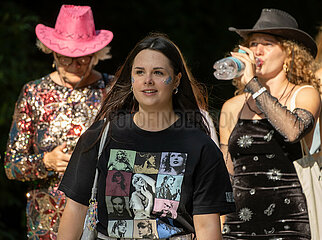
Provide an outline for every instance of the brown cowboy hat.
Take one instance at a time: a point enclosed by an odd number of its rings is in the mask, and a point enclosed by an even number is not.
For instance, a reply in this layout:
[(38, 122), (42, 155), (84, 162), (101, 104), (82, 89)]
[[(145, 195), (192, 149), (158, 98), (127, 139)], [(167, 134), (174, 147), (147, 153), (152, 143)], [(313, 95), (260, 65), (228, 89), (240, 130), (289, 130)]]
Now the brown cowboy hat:
[(233, 27), (229, 27), (229, 31), (233, 31), (240, 35), (241, 37), (245, 38), (251, 33), (267, 33), (297, 42), (305, 46), (311, 53), (314, 58), (317, 53), (317, 46), (315, 42), (311, 36), (305, 32), (299, 29), (297, 22), (291, 15), (281, 10), (275, 9), (263, 9), (259, 18), (255, 24), (252, 29), (237, 29)]

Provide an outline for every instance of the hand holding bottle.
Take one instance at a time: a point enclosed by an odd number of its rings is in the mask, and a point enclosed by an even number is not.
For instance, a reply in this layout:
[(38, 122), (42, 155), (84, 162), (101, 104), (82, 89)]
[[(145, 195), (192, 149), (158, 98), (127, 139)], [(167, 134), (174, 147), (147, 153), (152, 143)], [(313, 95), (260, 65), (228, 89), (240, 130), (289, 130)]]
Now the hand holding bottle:
[(236, 52), (231, 52), (232, 56), (238, 59), (243, 62), (245, 66), (243, 74), (241, 78), (241, 83), (245, 85), (256, 75), (256, 62), (254, 54), (249, 48), (241, 46), (239, 46), (241, 50), (242, 50), (246, 53)]

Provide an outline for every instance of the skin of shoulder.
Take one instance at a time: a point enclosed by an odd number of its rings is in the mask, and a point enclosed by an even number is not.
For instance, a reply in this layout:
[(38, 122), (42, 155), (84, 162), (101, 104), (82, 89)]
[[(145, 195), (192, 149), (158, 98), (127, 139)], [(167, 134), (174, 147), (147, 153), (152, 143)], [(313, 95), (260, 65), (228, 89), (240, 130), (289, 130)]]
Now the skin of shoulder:
[(310, 87), (306, 87), (306, 88), (301, 89), (298, 93), (295, 100), (295, 104), (296, 108), (301, 108), (311, 112), (315, 119), (316, 121), (318, 117), (320, 112), (321, 104), (321, 100), (319, 92), (315, 89)]
[(219, 123), (219, 127), (220, 143), (223, 144), (227, 144), (228, 142), (229, 137), (233, 129), (237, 122), (239, 114), (243, 106), (245, 99), (245, 94), (241, 94), (241, 95), (234, 96), (234, 97), (228, 100), (224, 103), (222, 108), (221, 111)]

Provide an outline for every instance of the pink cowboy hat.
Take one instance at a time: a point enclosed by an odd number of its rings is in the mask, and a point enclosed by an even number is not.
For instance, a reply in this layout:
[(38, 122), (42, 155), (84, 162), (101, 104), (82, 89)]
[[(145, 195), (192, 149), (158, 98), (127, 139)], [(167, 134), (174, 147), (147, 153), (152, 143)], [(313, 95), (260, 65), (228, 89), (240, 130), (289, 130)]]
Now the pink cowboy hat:
[(39, 40), (46, 46), (53, 51), (62, 55), (72, 57), (78, 57), (91, 54), (100, 50), (110, 43), (113, 38), (113, 32), (106, 30), (95, 30), (94, 20), (91, 8), (88, 6), (62, 5), (56, 21), (55, 28), (51, 28), (43, 25), (44, 24), (38, 24), (35, 29), (36, 34)]

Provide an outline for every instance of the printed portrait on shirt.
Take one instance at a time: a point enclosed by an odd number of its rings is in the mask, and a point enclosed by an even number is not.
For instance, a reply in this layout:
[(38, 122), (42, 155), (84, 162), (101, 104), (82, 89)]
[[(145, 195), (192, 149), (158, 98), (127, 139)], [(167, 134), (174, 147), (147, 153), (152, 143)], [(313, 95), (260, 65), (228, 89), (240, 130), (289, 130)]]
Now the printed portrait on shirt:
[(159, 198), (173, 200), (179, 201), (180, 199), (182, 180), (183, 182), (183, 176), (167, 175), (159, 174), (157, 178), (156, 189), (156, 197)]
[(132, 219), (131, 212), (130, 214), (129, 207), (129, 197), (119, 196), (106, 196), (106, 202), (108, 214), (108, 220), (129, 219), (127, 220)]
[(160, 174), (180, 175), (184, 175), (187, 158), (187, 154), (186, 153), (168, 152), (163, 152), (161, 156), (161, 161), (159, 173)]
[(154, 204), (153, 213), (156, 214), (160, 215), (162, 217), (167, 217), (175, 219), (177, 218), (177, 211), (179, 204), (179, 202), (165, 199), (160, 199), (156, 198), (154, 202)]
[(109, 196), (129, 196), (130, 187), (131, 181), (131, 177), (132, 173), (122, 171), (112, 170), (107, 172), (109, 173), (108, 174), (106, 180), (106, 195)]
[(152, 175), (149, 176), (142, 174), (137, 173), (132, 175), (132, 184), (130, 200), (130, 209), (133, 211), (135, 220), (136, 219), (145, 219), (150, 218), (150, 214), (152, 210), (153, 206), (153, 200), (155, 196), (155, 183), (156, 181), (150, 176)]
[(135, 173), (154, 174), (157, 174), (159, 170), (160, 162), (161, 158), (161, 154), (159, 153), (153, 153), (137, 152), (135, 161), (134, 170)]
[(112, 221), (108, 221), (108, 229), (107, 229), (109, 237), (122, 238), (132, 238), (133, 230), (133, 220), (110, 220)]
[(108, 170), (117, 170), (131, 172), (133, 171), (133, 167), (135, 159), (136, 152), (135, 151), (127, 150), (115, 149), (111, 149), (110, 152), (110, 156), (108, 164)]
[[(174, 226), (173, 219), (169, 218), (163, 218), (162, 220), (158, 218), (156, 220), (157, 226), (157, 230), (159, 237), (160, 238), (164, 239), (169, 238), (173, 235), (178, 234), (184, 231), (182, 230), (184, 229), (180, 229)], [(167, 222), (164, 222), (165, 221)]]
[(155, 239), (158, 238), (157, 230), (156, 225), (156, 220), (134, 220), (134, 229), (133, 238)]

